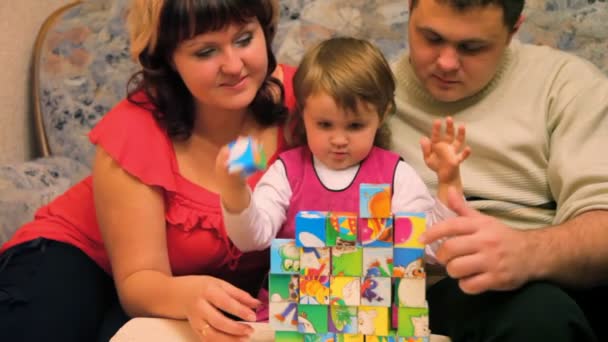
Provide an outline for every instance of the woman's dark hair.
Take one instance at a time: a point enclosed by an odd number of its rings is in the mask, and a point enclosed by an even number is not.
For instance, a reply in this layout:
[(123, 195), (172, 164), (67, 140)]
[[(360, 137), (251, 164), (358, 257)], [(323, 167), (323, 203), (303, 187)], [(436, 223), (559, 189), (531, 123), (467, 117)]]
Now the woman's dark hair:
[[(276, 59), (271, 49), (272, 40), (275, 34), (278, 15), (277, 8), (272, 2), (277, 0), (169, 0), (159, 1), (145, 0), (136, 2), (130, 13), (130, 25), (132, 41), (138, 40), (137, 44), (141, 46), (135, 54), (142, 68), (130, 78), (128, 85), (128, 97), (129, 101), (150, 111), (172, 139), (187, 139), (191, 136), (195, 120), (194, 98), (179, 75), (171, 65), (172, 56), (179, 43), (203, 33), (221, 30), (232, 24), (244, 24), (250, 22), (252, 18), (257, 18), (263, 30), (266, 41), (266, 50), (268, 58), (268, 70), (265, 79), (249, 107), (259, 125), (266, 126), (284, 123), (287, 117), (287, 110), (283, 104), (284, 90), (280, 81), (271, 76), (277, 65)], [(141, 92), (145, 93), (146, 97), (135, 96)], [(137, 27), (146, 25), (151, 27)]]

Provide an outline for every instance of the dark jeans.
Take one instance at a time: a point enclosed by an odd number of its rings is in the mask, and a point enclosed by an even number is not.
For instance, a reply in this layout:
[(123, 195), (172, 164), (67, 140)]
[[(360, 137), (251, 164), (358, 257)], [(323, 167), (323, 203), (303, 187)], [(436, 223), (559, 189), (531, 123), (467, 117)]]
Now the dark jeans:
[(120, 306), (112, 279), (101, 268), (79, 249), (70, 245), (45, 239), (37, 239), (14, 247), (4, 252), (0, 257), (0, 339), (13, 342), (28, 341), (108, 341), (125, 322), (129, 319)]
[[(598, 322), (599, 316), (587, 320), (585, 315), (592, 315), (591, 311), (583, 313), (581, 308), (590, 309), (582, 305), (578, 305), (572, 296), (553, 284), (540, 282), (529, 284), (515, 291), (503, 292), (489, 292), (478, 295), (468, 295), (463, 293), (454, 279), (446, 278), (429, 288), (427, 295), (429, 306), (430, 329), (432, 333), (450, 336), (453, 342), (498, 341), (581, 341), (608, 341), (605, 336), (598, 340), (588, 322)], [(595, 302), (596, 308), (606, 307), (601, 303)], [(599, 326), (595, 333), (600, 334)], [(588, 298), (581, 293), (581, 297)]]

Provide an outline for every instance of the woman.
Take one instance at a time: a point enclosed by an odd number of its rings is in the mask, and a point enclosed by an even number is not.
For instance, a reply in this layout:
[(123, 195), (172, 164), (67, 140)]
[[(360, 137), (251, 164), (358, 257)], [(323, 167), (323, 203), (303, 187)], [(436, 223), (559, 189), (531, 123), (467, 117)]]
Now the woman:
[[(136, 0), (128, 17), (133, 55), (140, 63), (143, 70), (131, 79), (129, 96), (115, 107), (90, 133), (90, 140), (97, 145), (92, 175), (37, 212), (35, 220), (20, 228), (11, 240), (0, 249), (0, 330), (7, 340), (48, 340), (75, 341), (108, 340), (128, 318), (121, 309), (129, 316), (148, 316), (187, 319), (202, 339), (224, 340), (243, 339), (253, 332), (251, 328), (228, 317), (224, 313), (249, 321), (256, 320), (255, 309), (261, 302), (255, 298), (268, 265), (266, 253), (242, 254), (229, 240), (224, 229), (214, 177), (214, 162), (220, 147), (241, 135), (251, 135), (262, 141), (271, 161), (285, 147), (282, 130), (288, 110), (294, 104), (290, 81), (295, 70), (277, 65), (270, 48), (276, 27), (278, 4), (275, 0), (232, 0), (210, 1), (180, 0)], [(247, 180), (252, 187), (262, 174), (255, 174)]]

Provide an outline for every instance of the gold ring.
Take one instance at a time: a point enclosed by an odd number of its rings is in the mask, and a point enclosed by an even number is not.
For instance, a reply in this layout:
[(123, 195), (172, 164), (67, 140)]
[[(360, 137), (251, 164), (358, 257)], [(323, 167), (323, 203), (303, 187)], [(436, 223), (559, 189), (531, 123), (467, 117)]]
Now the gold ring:
[(206, 336), (207, 332), (207, 330), (210, 326), (210, 325), (206, 323), (206, 325), (205, 323), (200, 331), (202, 336)]

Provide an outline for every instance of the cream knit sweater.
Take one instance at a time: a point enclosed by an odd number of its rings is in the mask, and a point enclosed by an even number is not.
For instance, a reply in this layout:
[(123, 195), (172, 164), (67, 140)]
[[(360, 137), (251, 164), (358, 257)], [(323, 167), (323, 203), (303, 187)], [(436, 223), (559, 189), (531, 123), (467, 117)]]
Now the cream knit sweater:
[(417, 170), (430, 188), (436, 188), (435, 175), (425, 166), (419, 144), (420, 137), (429, 133), (432, 120), (452, 115), (457, 123), (466, 123), (467, 141), (473, 152), (461, 167), (465, 193), (470, 205), (514, 227), (522, 229), (537, 228), (563, 222), (590, 209), (608, 209), (608, 78), (590, 63), (572, 55), (546, 47), (535, 46), (513, 41), (505, 54), (497, 74), (487, 87), (474, 96), (452, 103), (442, 103), (434, 100), (418, 81), (406, 55), (394, 65), (394, 70), (397, 81), (397, 114), (390, 119), (393, 136), (393, 148)]

